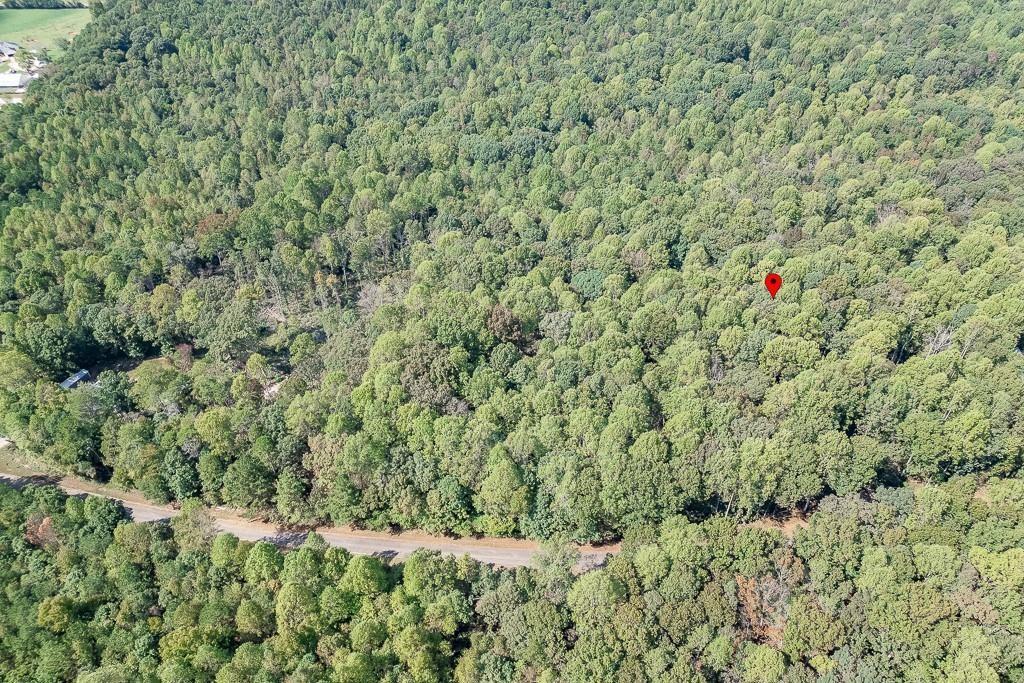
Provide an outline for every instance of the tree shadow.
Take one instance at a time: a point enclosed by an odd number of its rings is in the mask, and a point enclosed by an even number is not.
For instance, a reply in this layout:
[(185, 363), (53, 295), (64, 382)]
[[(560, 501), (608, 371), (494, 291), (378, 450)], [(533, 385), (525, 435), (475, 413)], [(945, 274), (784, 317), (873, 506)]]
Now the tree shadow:
[(0, 482), (13, 488), (20, 490), (29, 486), (58, 486), (61, 479), (59, 476), (43, 474), (36, 474), (17, 477), (6, 477), (0, 478)]
[(578, 576), (584, 573), (604, 567), (613, 553), (612, 552), (600, 553), (593, 552), (582, 555), (572, 570), (573, 574)]
[(290, 550), (301, 547), (304, 543), (308, 535), (309, 531), (289, 531), (281, 531), (273, 535), (267, 535), (264, 539), (282, 548)]
[(386, 550), (372, 553), (372, 557), (376, 558), (389, 565), (392, 564), (395, 559), (398, 555), (398, 552), (393, 550)]

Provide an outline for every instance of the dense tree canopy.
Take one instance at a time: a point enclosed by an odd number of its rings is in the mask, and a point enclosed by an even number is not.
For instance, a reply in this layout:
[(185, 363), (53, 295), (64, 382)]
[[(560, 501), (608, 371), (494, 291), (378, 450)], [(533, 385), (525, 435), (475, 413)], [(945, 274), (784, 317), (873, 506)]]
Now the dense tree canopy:
[(497, 570), (460, 558), (420, 551), (398, 566), (346, 553), (312, 534), (294, 551), (207, 534), (202, 509), (192, 506), (170, 524), (130, 524), (110, 500), (66, 498), (53, 488), (0, 489), (0, 682), (150, 683), (187, 682), (481, 683), (558, 682), (573, 683), (756, 683), (923, 682), (993, 683), (1022, 680), (1024, 669), (1024, 479), (992, 480), (980, 490), (974, 478), (957, 478), (941, 486), (882, 488), (869, 500), (853, 495), (827, 498), (793, 540), (771, 529), (720, 516), (698, 523), (671, 516), (654, 531), (627, 539), (624, 551), (599, 570), (574, 576), (574, 553), (553, 545), (531, 569)]
[[(3, 430), (20, 448), (75, 472), (138, 488), (156, 500), (193, 498), (275, 512), (282, 519), (583, 539), (610, 538), (684, 514), (748, 517), (903, 480), (1016, 473), (1024, 444), (1024, 221), (1021, 116), (1024, 15), (1015, 3), (739, 2), (335, 2), (116, 0), (94, 4), (95, 18), (48, 77), (31, 86), (24, 105), (0, 108), (0, 408)], [(100, 378), (67, 392), (54, 385), (79, 366)], [(760, 283), (770, 270), (786, 280), (774, 301)]]

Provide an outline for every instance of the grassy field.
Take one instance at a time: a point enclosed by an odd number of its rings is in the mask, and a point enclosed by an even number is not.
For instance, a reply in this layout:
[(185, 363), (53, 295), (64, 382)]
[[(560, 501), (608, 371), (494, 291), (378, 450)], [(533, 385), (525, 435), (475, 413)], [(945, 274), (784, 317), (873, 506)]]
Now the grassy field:
[(59, 38), (72, 39), (89, 22), (90, 14), (89, 9), (0, 9), (0, 40), (15, 42), (30, 50), (48, 49), (53, 53), (59, 52), (57, 45)]

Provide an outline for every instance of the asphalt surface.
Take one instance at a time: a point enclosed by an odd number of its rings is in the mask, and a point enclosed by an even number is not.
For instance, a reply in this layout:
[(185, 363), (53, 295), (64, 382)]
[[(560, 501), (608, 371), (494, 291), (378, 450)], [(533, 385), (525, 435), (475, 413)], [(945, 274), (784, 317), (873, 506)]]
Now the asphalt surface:
[[(320, 527), (315, 529), (330, 545), (344, 548), (354, 554), (379, 556), (399, 561), (421, 547), (459, 556), (468, 555), (479, 562), (505, 567), (529, 566), (540, 549), (539, 544), (528, 540), (501, 538), (450, 538), (419, 532), (385, 533), (342, 527)], [(179, 513), (171, 507), (146, 502), (139, 494), (119, 490), (82, 479), (41, 474), (7, 464), (0, 472), (0, 480), (14, 486), (23, 486), (33, 482), (57, 485), (70, 495), (97, 495), (120, 501), (135, 522), (149, 522), (168, 519)], [(218, 530), (234, 534), (238, 538), (251, 541), (266, 540), (282, 546), (300, 545), (308, 530), (293, 530), (245, 518), (234, 511), (223, 508), (208, 508)], [(578, 570), (585, 570), (601, 565), (608, 555), (619, 551), (618, 546), (581, 546)]]

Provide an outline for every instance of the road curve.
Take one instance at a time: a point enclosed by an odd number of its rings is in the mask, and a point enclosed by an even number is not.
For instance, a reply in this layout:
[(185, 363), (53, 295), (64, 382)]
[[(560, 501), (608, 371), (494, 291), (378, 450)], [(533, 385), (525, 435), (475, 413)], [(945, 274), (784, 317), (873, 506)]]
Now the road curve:
[[(344, 548), (353, 554), (382, 556), (400, 560), (421, 548), (457, 555), (468, 555), (479, 562), (505, 567), (529, 566), (533, 558), (540, 550), (540, 544), (529, 540), (501, 538), (450, 538), (412, 531), (396, 533), (377, 532), (344, 527), (317, 527), (316, 531), (331, 545)], [(173, 508), (148, 502), (136, 493), (123, 491), (75, 477), (58, 477), (7, 466), (0, 473), (0, 480), (17, 487), (33, 483), (55, 484), (70, 495), (94, 495), (118, 500), (136, 522), (148, 522), (172, 518), (179, 513)], [(266, 540), (282, 546), (295, 546), (303, 540), (307, 532), (291, 530), (245, 518), (234, 511), (220, 507), (208, 509), (217, 529), (250, 541)], [(619, 551), (619, 545), (597, 546), (579, 546), (580, 558), (577, 570), (584, 570), (599, 566), (609, 555)]]

